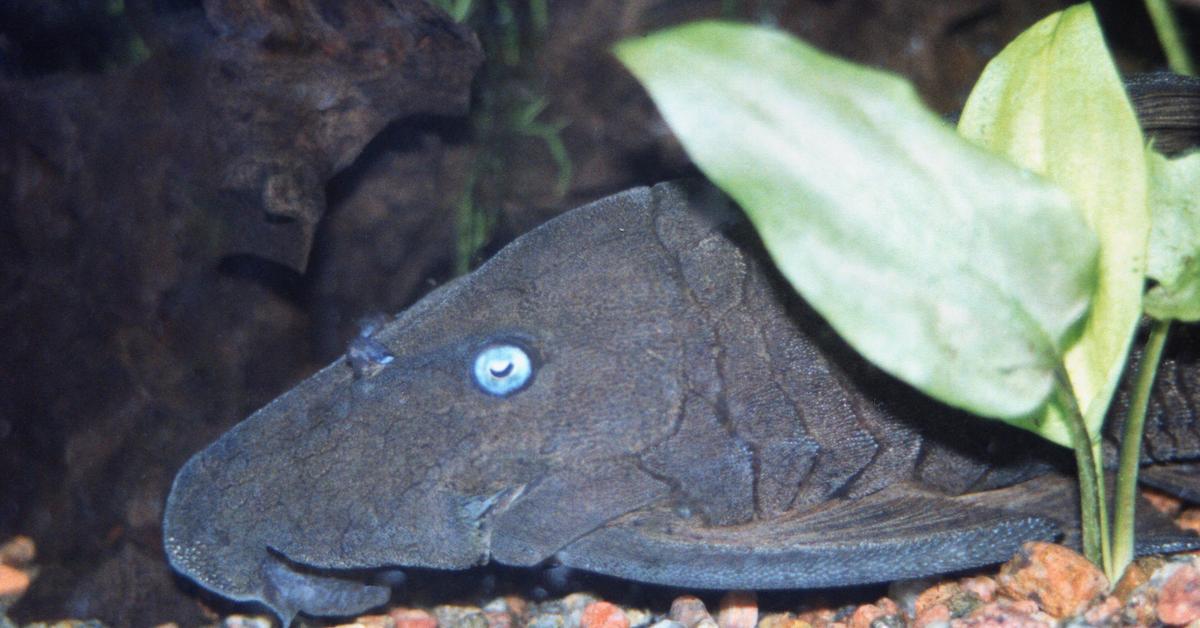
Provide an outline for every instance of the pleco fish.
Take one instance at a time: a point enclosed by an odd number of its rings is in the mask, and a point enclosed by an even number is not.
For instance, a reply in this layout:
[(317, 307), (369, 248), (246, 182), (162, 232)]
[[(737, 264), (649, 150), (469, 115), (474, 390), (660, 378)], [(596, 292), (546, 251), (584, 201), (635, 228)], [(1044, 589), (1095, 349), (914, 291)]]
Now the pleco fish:
[[(176, 570), (226, 598), (264, 602), (288, 624), (298, 612), (316, 615), (351, 614), (385, 602), (390, 592), (344, 571), (384, 567), (465, 568), (489, 562), (534, 567), (552, 559), (566, 566), (641, 581), (699, 588), (758, 589), (828, 587), (924, 576), (1004, 561), (1029, 539), (1076, 538), (1077, 521), (1070, 454), (1021, 431), (942, 407), (859, 359), (775, 274), (749, 225), (721, 194), (706, 185), (669, 183), (625, 192), (566, 213), (514, 241), (475, 272), (445, 285), (352, 347), (351, 356), (334, 363), (260, 410), (190, 460), (178, 474), (168, 500), (164, 526), (166, 553)], [(1200, 433), (1190, 400), (1200, 398), (1200, 370), (1172, 362), (1152, 412), (1146, 459), (1148, 481), (1193, 499), (1200, 495)], [(1143, 510), (1139, 523), (1139, 552), (1200, 548), (1200, 539)]]

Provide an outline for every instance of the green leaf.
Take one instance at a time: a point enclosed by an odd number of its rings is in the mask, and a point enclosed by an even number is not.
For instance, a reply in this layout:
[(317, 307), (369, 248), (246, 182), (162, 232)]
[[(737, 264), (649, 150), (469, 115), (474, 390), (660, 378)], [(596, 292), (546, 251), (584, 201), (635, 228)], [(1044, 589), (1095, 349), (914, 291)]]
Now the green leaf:
[(1062, 191), (963, 139), (921, 104), (911, 85), (898, 77), (836, 59), (778, 31), (722, 22), (700, 22), (619, 44), (615, 53), (642, 82), (699, 168), (746, 209), (781, 272), (851, 345), (882, 368), (942, 401), (991, 417), (1025, 416), (1045, 403), (1068, 330), (1086, 310), (1094, 282), (1095, 240)]
[[(1143, 137), (1090, 5), (1085, 4), (1051, 15), (1020, 35), (989, 64), (966, 103), (959, 125), (960, 132), (1065, 188), (1100, 240), (1099, 283), (1089, 315), (1078, 340), (1069, 349), (1064, 363), (1090, 434), (1097, 436), (1123, 367), (1131, 338), (1140, 316), (1149, 223)], [(1071, 444), (1060, 408), (1051, 404), (1043, 413), (1026, 421), (1025, 426), (1063, 445)], [(1078, 243), (1065, 238), (1051, 245), (1059, 249), (1071, 249)]]
[(1148, 150), (1150, 181), (1149, 193), (1152, 222), (1149, 246), (1147, 275), (1159, 283), (1146, 294), (1144, 306), (1147, 313), (1161, 320), (1171, 319), (1192, 322), (1200, 320), (1200, 152), (1172, 160)]

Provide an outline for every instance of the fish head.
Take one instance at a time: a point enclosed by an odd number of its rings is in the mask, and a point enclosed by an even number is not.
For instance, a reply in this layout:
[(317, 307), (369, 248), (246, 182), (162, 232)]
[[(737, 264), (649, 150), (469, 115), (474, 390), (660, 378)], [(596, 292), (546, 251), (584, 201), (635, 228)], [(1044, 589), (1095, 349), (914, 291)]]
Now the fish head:
[(473, 273), (441, 287), (351, 349), (351, 358), (335, 362), (249, 417), (192, 458), (178, 474), (167, 502), (164, 526), (165, 548), (174, 568), (206, 588), (231, 599), (263, 602), (287, 622), (298, 612), (317, 615), (354, 613), (386, 601), (388, 589), (361, 583), (341, 571), (390, 566), (461, 570), (491, 560), (496, 517), (536, 492), (548, 519), (570, 511), (589, 493), (554, 495), (544, 479), (582, 472), (634, 454), (666, 438), (684, 397), (689, 332), (686, 293), (680, 286), (673, 257), (656, 235), (650, 190), (641, 188), (577, 209), (516, 240)]

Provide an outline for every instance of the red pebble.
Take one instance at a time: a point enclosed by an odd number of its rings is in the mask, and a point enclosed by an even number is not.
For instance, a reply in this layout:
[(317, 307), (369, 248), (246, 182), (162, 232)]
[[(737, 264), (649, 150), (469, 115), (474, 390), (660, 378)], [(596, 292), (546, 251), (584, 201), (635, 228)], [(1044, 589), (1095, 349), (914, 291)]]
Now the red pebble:
[(583, 610), (580, 622), (581, 628), (629, 628), (630, 622), (623, 612), (612, 603), (600, 601), (591, 603)]
[(1161, 622), (1170, 625), (1185, 625), (1200, 619), (1200, 571), (1193, 565), (1185, 565), (1174, 572), (1163, 586), (1158, 600), (1157, 613)]
[(391, 611), (389, 614), (395, 622), (395, 628), (438, 628), (437, 620), (425, 610), (398, 608)]
[(1051, 616), (1058, 618), (1068, 617), (1082, 612), (1108, 590), (1108, 583), (1103, 573), (1093, 564), (1081, 555), (1063, 546), (1040, 542), (1026, 542), (1017, 556), (1002, 566), (997, 579), (1000, 592), (1017, 600), (1033, 600)]

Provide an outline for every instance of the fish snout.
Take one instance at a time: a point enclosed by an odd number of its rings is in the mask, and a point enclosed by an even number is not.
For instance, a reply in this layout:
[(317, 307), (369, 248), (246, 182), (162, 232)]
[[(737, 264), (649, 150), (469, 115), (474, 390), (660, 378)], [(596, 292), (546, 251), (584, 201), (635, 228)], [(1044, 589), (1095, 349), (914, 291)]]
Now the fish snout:
[(287, 627), (298, 612), (316, 615), (345, 615), (357, 613), (385, 603), (390, 595), (389, 587), (364, 583), (364, 574), (350, 574), (316, 568), (296, 561), (273, 547), (270, 531), (284, 529), (281, 522), (271, 523), (269, 511), (248, 498), (254, 491), (244, 492), (228, 486), (223, 490), (215, 490), (212, 458), (207, 450), (193, 457), (178, 474), (168, 497), (164, 519), (164, 548), (169, 562), (176, 571), (215, 593), (235, 601), (258, 602), (268, 606)]
[(221, 492), (213, 490), (205, 471), (206, 461), (201, 453), (191, 459), (176, 476), (167, 500), (164, 516), (164, 549), (169, 562), (175, 570), (211, 590), (235, 600), (258, 599), (262, 585), (252, 577), (259, 571), (259, 564), (266, 554), (264, 546), (256, 553), (250, 543), (236, 531), (236, 522), (215, 515), (225, 509), (220, 505)]

